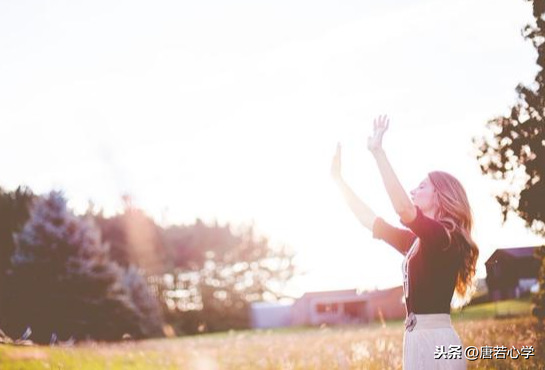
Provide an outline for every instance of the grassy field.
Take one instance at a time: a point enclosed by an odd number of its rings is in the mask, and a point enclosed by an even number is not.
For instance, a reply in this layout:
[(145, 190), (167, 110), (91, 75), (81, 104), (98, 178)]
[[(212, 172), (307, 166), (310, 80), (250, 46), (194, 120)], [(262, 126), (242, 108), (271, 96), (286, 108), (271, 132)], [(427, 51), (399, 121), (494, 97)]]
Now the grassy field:
[[(225, 369), (401, 369), (403, 326), (399, 321), (360, 327), (310, 328), (296, 328), (229, 332), (186, 337), (111, 344), (89, 343), (67, 348), (42, 346), (19, 347), (8, 345), (0, 345), (0, 369), (198, 369), (202, 370)], [(465, 346), (500, 346), (520, 348), (524, 345), (537, 347), (535, 319), (528, 315), (529, 302), (507, 301), (494, 306), (484, 305), (468, 308), (454, 315), (454, 324)], [(545, 369), (545, 363), (538, 359), (539, 350), (536, 350), (536, 356), (525, 359), (480, 359), (468, 362), (468, 368), (483, 369)], [(519, 314), (523, 316), (504, 318), (492, 318), (497, 313), (505, 316)]]
[(517, 316), (531, 315), (531, 307), (532, 305), (529, 298), (526, 299), (514, 300), (509, 300), (498, 302), (485, 303), (473, 306), (468, 306), (458, 311), (453, 312), (453, 319), (458, 320), (464, 320), (468, 319), (471, 320), (495, 317), (496, 318), (505, 318)]

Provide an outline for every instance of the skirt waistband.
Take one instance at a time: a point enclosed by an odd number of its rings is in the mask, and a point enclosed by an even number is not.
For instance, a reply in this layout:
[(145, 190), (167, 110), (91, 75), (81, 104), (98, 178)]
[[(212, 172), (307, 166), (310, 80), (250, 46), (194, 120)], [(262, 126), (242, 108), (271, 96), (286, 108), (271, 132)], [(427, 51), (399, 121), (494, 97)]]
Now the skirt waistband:
[(406, 330), (411, 331), (413, 330), (424, 329), (451, 328), (452, 326), (451, 318), (449, 314), (418, 314), (410, 313), (405, 320), (405, 324)]

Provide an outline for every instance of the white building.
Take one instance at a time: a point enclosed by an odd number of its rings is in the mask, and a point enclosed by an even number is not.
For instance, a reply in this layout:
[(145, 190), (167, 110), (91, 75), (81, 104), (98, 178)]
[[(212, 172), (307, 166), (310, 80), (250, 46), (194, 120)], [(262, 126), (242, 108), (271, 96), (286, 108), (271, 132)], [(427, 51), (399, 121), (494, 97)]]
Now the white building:
[(291, 312), (292, 304), (288, 304), (275, 302), (255, 302), (251, 304), (251, 324), (252, 328), (263, 328), (286, 327), (291, 325)]

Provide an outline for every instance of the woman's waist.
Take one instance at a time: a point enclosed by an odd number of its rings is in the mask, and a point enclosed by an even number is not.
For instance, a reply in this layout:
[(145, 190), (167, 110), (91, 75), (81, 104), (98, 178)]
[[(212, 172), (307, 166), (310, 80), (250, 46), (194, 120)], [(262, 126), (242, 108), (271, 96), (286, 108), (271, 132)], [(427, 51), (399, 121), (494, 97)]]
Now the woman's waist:
[(422, 314), (417, 314), (410, 312), (405, 321), (405, 326), (408, 331), (416, 330), (421, 329), (431, 329), (448, 328), (452, 328), (452, 324), (450, 314), (444, 313)]
[(437, 297), (431, 298), (415, 294), (408, 296), (405, 303), (406, 309), (407, 314), (412, 312), (419, 315), (426, 315), (443, 314), (450, 315), (451, 304), (452, 298), (447, 296), (443, 297)]

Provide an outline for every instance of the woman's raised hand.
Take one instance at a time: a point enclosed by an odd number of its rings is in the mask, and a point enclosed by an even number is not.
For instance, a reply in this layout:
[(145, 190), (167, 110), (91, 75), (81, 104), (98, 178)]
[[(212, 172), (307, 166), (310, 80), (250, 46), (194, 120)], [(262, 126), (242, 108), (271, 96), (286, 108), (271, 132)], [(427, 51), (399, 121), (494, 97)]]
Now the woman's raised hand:
[(384, 134), (388, 128), (389, 124), (389, 119), (386, 115), (382, 115), (374, 119), (373, 126), (373, 135), (368, 138), (368, 148), (373, 154), (382, 150), (382, 139)]
[(336, 151), (331, 164), (331, 176), (332, 176), (334, 180), (338, 181), (342, 178), (341, 173), (341, 147), (340, 143), (337, 143)]

